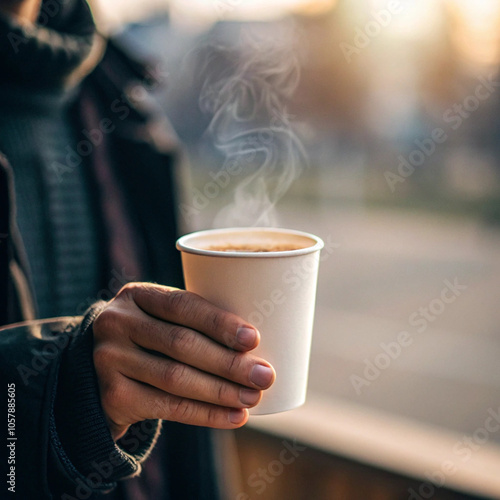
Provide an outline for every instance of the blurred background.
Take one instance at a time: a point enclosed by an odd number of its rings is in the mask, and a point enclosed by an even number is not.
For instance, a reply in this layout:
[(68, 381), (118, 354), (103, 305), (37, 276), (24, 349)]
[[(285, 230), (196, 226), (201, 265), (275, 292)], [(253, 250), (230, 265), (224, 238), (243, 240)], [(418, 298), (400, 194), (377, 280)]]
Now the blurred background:
[(355, 499), (500, 498), (500, 73), (500, 0), (273, 0), (140, 0), (101, 1), (93, 6), (102, 28), (139, 57), (151, 60), (161, 85), (154, 92), (185, 148), (185, 176), (190, 182), (180, 206), (184, 231), (221, 226), (274, 224), (316, 233), (326, 241), (320, 275), (307, 405), (282, 415), (252, 418), (249, 426), (236, 434), (244, 483), (235, 485), (234, 499)]

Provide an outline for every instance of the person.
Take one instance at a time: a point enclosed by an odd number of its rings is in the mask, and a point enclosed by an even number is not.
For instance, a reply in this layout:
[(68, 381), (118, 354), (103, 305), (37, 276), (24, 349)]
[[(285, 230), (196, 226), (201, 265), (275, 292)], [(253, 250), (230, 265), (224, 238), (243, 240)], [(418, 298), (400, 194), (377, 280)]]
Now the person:
[(245, 320), (182, 289), (182, 274), (175, 242), (178, 236), (176, 172), (179, 149), (166, 123), (145, 92), (162, 83), (162, 72), (131, 59), (121, 48), (97, 35), (89, 5), (83, 0), (0, 0), (0, 283), (0, 369), (7, 420), (7, 456), (1, 458), (7, 469), (1, 499), (14, 493), (22, 499), (213, 499), (223, 497), (214, 429), (237, 429), (248, 421), (248, 408), (255, 406), (276, 377), (271, 365), (251, 352), (259, 343), (259, 331)]

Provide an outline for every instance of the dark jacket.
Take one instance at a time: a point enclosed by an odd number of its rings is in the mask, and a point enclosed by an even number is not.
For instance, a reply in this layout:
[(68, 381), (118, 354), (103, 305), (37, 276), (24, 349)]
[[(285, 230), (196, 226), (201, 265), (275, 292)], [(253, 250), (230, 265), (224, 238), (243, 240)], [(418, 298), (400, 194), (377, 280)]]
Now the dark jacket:
[[(213, 451), (212, 433), (206, 429), (165, 422), (147, 421), (135, 425), (117, 446), (111, 439), (100, 404), (97, 382), (92, 360), (92, 321), (102, 306), (96, 290), (96, 302), (82, 317), (57, 319), (15, 328), (14, 323), (35, 318), (28, 265), (15, 221), (15, 206), (12, 170), (6, 158), (0, 154), (0, 325), (6, 325), (0, 331), (0, 376), (5, 391), (3, 396), (5, 420), (4, 433), (11, 432), (7, 460), (2, 458), (3, 477), (14, 478), (16, 496), (24, 500), (58, 498), (100, 498), (102, 493), (114, 491), (102, 498), (125, 499), (210, 499), (219, 498)], [(108, 189), (111, 179), (119, 188), (120, 198), (115, 200), (132, 235), (135, 255), (140, 257), (138, 274), (134, 279), (182, 286), (180, 262), (175, 246), (177, 205), (175, 183), (175, 144), (161, 116), (156, 114), (146, 95), (157, 83), (156, 76), (124, 54), (110, 42), (102, 61), (82, 83), (73, 113), (76, 131), (100, 130), (105, 125), (108, 131), (89, 157), (95, 202), (105, 243), (106, 268), (115, 270), (115, 274), (102, 276), (102, 288), (114, 295), (127, 278), (119, 275), (124, 256), (120, 249), (120, 236), (113, 232), (109, 198), (115, 191)], [(10, 498), (9, 483), (0, 485), (0, 498)], [(140, 478), (121, 480), (139, 473), (143, 469)], [(156, 447), (152, 449), (163, 424), (163, 430)], [(81, 140), (88, 140), (88, 135), (82, 133)]]

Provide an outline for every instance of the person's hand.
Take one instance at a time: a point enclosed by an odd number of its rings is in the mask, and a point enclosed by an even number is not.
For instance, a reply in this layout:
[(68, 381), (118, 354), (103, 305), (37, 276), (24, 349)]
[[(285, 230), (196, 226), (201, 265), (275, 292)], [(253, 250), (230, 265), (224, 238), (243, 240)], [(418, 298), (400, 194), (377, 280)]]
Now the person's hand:
[(259, 342), (259, 333), (252, 325), (235, 315), (216, 307), (196, 294), (173, 288), (143, 283), (133, 283), (124, 286), (94, 321), (94, 362), (99, 382), (101, 400), (114, 440), (121, 438), (133, 423), (149, 419), (165, 419), (195, 425), (225, 429), (232, 429), (244, 425), (248, 419), (248, 408), (255, 406), (261, 398), (263, 390), (271, 387), (276, 374), (269, 363), (246, 352), (255, 348)]

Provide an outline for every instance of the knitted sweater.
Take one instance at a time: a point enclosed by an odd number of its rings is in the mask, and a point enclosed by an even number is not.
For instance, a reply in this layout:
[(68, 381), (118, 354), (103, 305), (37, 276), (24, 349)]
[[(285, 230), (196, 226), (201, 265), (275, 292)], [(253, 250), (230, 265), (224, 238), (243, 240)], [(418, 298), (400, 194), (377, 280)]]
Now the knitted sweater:
[(68, 165), (68, 152), (75, 149), (76, 143), (68, 114), (68, 102), (72, 96), (69, 90), (57, 89), (43, 90), (35, 94), (29, 88), (19, 85), (15, 88), (0, 84), (0, 150), (4, 153), (14, 169), (17, 204), (17, 220), (27, 253), (33, 281), (38, 317), (43, 318), (76, 315), (79, 304), (87, 297), (92, 297), (99, 288), (100, 269), (98, 231), (95, 215), (93, 211), (90, 187), (84, 162), (77, 165)]
[[(17, 208), (17, 221), (28, 257), (38, 318), (43, 318), (76, 314), (77, 305), (98, 288), (99, 259), (98, 254), (98, 234), (89, 193), (84, 164), (68, 166), (67, 155), (76, 142), (68, 114), (69, 104), (76, 92), (66, 82), (70, 74), (80, 66), (90, 51), (94, 34), (94, 26), (89, 9), (85, 4), (74, 1), (56, 15), (49, 16), (49, 2), (45, 2), (41, 8), (38, 27), (23, 27), (0, 15), (0, 35), (10, 43), (0, 43), (0, 56), (3, 68), (0, 74), (0, 149), (14, 167)], [(54, 30), (64, 25), (64, 33)]]
[[(110, 45), (102, 62), (77, 92), (66, 85), (90, 48), (94, 28), (87, 5), (81, 0), (44, 0), (39, 27), (25, 28), (6, 17), (0, 17), (0, 152), (9, 155), (18, 200), (17, 221), (26, 247), (32, 285), (39, 308), (38, 316), (82, 313), (74, 308), (79, 299), (85, 304), (89, 297), (99, 297), (99, 289), (111, 290), (110, 281), (98, 280), (103, 262), (122, 273), (121, 263), (133, 260), (129, 247), (135, 240), (125, 226), (127, 218), (142, 230), (139, 238), (145, 259), (141, 264), (146, 271), (140, 277), (179, 286), (179, 268), (174, 246), (175, 236), (174, 208), (169, 155), (147, 142), (149, 118), (127, 102), (128, 119), (114, 115), (111, 103), (124, 100), (124, 84), (136, 70), (135, 65)], [(41, 329), (6, 328), (0, 334), (0, 381), (17, 384), (17, 427), (33, 448), (19, 446), (17, 458), (26, 480), (17, 486), (25, 500), (50, 498), (177, 499), (217, 499), (211, 433), (206, 429), (165, 422), (163, 434), (153, 451), (159, 423), (146, 421), (133, 426), (129, 435), (116, 445), (111, 438), (102, 411), (92, 357), (92, 322), (101, 305), (97, 302), (82, 320), (58, 321)], [(75, 167), (64, 153), (82, 139), (83, 127), (73, 125), (86, 114), (90, 122), (110, 113), (109, 121), (115, 119), (116, 131), (108, 143)], [(10, 260), (15, 228), (4, 223), (13, 209), (11, 188), (3, 182), (5, 171), (9, 181), (9, 166), (0, 153), (0, 193), (7, 192), (6, 213), (0, 212), (1, 231), (7, 238), (1, 242)], [(56, 344), (56, 352), (44, 359), (44, 369), (33, 371), (33, 353), (55, 352), (46, 347)], [(127, 168), (116, 187), (111, 174), (116, 164)], [(113, 144), (113, 163), (102, 153)], [(97, 471), (101, 480), (98, 484), (91, 483)], [(142, 471), (142, 476), (120, 481)], [(8, 276), (2, 260), (1, 275)], [(124, 201), (135, 210), (127, 213)], [(99, 106), (99, 114), (95, 116), (92, 107)], [(136, 168), (141, 161), (149, 168)], [(27, 366), (27, 372), (19, 371), (19, 366)], [(121, 281), (113, 273), (113, 283)], [(7, 295), (7, 310), (12, 308)], [(60, 9), (54, 14), (54, 3)]]

